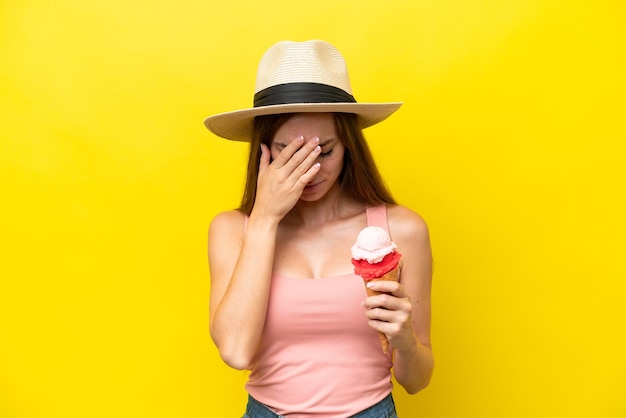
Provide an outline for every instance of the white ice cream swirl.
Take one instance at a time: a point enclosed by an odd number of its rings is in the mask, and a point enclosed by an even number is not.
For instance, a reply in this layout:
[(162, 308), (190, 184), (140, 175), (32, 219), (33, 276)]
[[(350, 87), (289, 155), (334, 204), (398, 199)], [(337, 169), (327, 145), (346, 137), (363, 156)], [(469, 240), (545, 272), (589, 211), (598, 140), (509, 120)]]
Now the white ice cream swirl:
[(353, 260), (365, 260), (371, 264), (380, 262), (388, 254), (392, 253), (397, 247), (395, 243), (391, 241), (389, 235), (385, 229), (377, 226), (370, 226), (363, 229), (359, 234), (355, 243), (351, 248)]

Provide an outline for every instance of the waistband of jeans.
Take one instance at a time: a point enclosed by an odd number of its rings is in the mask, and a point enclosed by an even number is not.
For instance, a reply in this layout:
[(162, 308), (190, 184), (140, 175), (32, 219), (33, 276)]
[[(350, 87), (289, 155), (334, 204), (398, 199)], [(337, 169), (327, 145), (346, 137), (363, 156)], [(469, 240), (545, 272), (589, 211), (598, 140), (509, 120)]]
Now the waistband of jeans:
[[(351, 417), (352, 418), (358, 418), (364, 416), (368, 416), (369, 413), (377, 408), (385, 407), (390, 408), (395, 408), (395, 402), (394, 404), (392, 393), (389, 393), (385, 398), (373, 405)], [(269, 418), (269, 417), (284, 418), (271, 410), (264, 404), (260, 402), (254, 398), (250, 395), (248, 395), (248, 408), (252, 407), (253, 411), (258, 413), (260, 409), (263, 410), (263, 416)]]
[(395, 402), (394, 404), (392, 393), (389, 393), (385, 398), (368, 408), (352, 416), (351, 418), (370, 417), (373, 410), (377, 410), (381, 408), (395, 409)]

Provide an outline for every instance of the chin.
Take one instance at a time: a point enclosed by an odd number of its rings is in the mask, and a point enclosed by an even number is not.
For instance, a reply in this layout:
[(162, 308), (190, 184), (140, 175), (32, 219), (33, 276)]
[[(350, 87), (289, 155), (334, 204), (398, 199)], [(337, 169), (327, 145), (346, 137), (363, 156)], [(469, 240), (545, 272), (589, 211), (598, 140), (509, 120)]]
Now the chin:
[(301, 195), (300, 200), (303, 201), (308, 202), (312, 202), (316, 201), (320, 199), (322, 195), (317, 193), (313, 194)]

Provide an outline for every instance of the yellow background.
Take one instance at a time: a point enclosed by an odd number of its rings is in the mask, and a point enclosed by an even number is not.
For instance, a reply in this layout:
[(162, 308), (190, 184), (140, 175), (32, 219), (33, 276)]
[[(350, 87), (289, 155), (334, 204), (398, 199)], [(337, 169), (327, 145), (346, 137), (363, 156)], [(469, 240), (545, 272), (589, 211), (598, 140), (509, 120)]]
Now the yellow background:
[(206, 258), (206, 228), (216, 212), (237, 206), (241, 192), (247, 146), (217, 139), (201, 126), (205, 115), (249, 106), (259, 55), (276, 40), (322, 38), (338, 46), (348, 61), (357, 101), (405, 101), (404, 107), (388, 121), (365, 132), (395, 197), (427, 218), (436, 258), (433, 300), (433, 341), (437, 364), (431, 387), (414, 397), (395, 391), (401, 417), (626, 417), (625, 198), (626, 7), (623, 1), (584, 0), (316, 1), (132, 1), (26, 0), (0, 2), (0, 260), (0, 418), (157, 417), (240, 417), (244, 408), (246, 374), (224, 366), (207, 333), (209, 280)]

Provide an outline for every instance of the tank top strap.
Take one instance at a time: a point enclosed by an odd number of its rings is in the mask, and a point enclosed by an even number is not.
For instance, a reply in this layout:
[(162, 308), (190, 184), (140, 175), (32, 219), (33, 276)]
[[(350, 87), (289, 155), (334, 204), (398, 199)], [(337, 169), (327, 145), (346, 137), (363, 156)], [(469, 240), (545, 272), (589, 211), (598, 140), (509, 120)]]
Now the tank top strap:
[(366, 207), (366, 212), (367, 222), (368, 226), (376, 226), (380, 227), (384, 229), (389, 233), (389, 229), (387, 219), (387, 206), (383, 204), (378, 206), (370, 206)]

